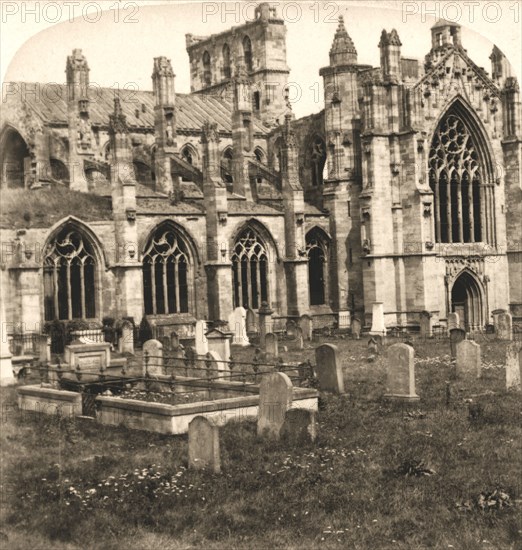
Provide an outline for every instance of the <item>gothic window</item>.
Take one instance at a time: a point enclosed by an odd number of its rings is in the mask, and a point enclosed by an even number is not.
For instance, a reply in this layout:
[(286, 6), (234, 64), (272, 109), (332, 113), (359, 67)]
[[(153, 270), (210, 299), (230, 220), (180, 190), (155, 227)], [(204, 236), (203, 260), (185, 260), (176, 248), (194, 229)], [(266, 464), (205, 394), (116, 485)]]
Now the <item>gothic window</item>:
[(211, 61), (210, 54), (206, 50), (203, 55), (203, 77), (204, 85), (209, 87), (212, 83), (212, 76)]
[[(195, 165), (195, 155), (194, 151), (190, 145), (185, 145), (181, 150), (181, 156), (183, 160), (191, 165)], [(192, 179), (186, 176), (182, 176), (182, 181), (192, 181)]]
[(1, 165), (2, 171), (1, 175), (2, 185), (11, 188), (24, 188), (26, 183), (27, 177), (30, 173), (31, 161), (30, 153), (25, 141), (14, 129), (9, 128), (3, 135), (0, 145)]
[(324, 140), (318, 136), (312, 141), (310, 153), (312, 177), (312, 186), (319, 186), (323, 184), (325, 164), (326, 164), (326, 148)]
[(94, 318), (96, 314), (95, 301), (96, 286), (95, 282), (96, 274), (96, 261), (92, 247), (79, 231), (70, 227), (65, 227), (57, 236), (47, 248), (44, 261), (44, 307), (46, 320), (67, 320), (84, 318)]
[(223, 75), (225, 79), (230, 79), (231, 77), (231, 70), (230, 49), (228, 45), (229, 44), (224, 44), (222, 52), (223, 58)]
[(490, 217), (493, 196), (491, 190), (484, 185), (484, 169), (475, 140), (467, 125), (459, 115), (450, 113), (443, 118), (436, 131), (432, 141), (429, 159), (429, 181), (435, 197), (435, 223), (436, 241), (444, 243), (461, 242), (489, 242), (491, 237), (485, 227), (492, 228)]
[(229, 184), (233, 184), (233, 174), (232, 176), (233, 171), (232, 167), (233, 157), (233, 151), (231, 147), (227, 147), (223, 153), (222, 161), (221, 166), (221, 175), (223, 182)]
[(232, 257), (232, 264), (234, 291), (234, 307), (240, 307), (258, 309), (264, 301), (268, 302), (268, 255), (264, 244), (253, 229), (247, 227), (239, 236), (234, 247)]
[(189, 282), (191, 277), (190, 273), (191, 269), (188, 250), (183, 240), (173, 228), (162, 226), (156, 230), (147, 246), (143, 258), (143, 277), (145, 314), (161, 314), (186, 313), (190, 310), (190, 297)]
[(251, 73), (253, 70), (253, 63), (252, 44), (250, 38), (246, 35), (243, 40), (243, 54), (245, 67), (248, 73)]
[(322, 305), (326, 303), (327, 295), (327, 282), (328, 278), (327, 274), (328, 264), (327, 266), (328, 252), (328, 246), (324, 237), (317, 231), (313, 230), (306, 235), (306, 248), (308, 259), (309, 291), (310, 305)]

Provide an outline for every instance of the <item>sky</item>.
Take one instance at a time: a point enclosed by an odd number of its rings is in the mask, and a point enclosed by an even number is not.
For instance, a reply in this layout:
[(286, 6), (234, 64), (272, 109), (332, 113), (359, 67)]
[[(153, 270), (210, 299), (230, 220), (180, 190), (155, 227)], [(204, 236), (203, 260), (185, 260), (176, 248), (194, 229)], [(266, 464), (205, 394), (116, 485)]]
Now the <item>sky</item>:
[[(207, 35), (225, 30), (253, 18), (255, 2), (177, 2), (111, 0), (107, 1), (44, 1), (32, 2), (0, 0), (0, 75), (2, 82), (19, 81), (65, 83), (65, 60), (74, 48), (82, 48), (90, 67), (90, 80), (101, 86), (150, 90), (153, 58), (162, 55), (171, 59), (176, 77), (176, 91), (182, 93), (190, 92), (189, 64), (185, 46), (185, 34)], [(489, 56), (494, 42), (506, 54), (520, 80), (522, 2), (513, 0), (492, 2), (454, 2), (372, 1), (359, 0), (342, 2), (274, 2), (287, 27), (287, 62), (291, 70), (289, 81), (295, 83), (293, 109), (297, 117), (322, 110), (322, 80), (317, 71), (328, 63), (328, 55), (337, 24), (338, 15), (343, 15), (346, 27), (357, 48), (359, 63), (379, 65), (378, 43), (382, 29), (397, 29), (402, 43), (402, 56), (423, 59), (431, 46), (430, 28), (440, 16), (462, 24), (462, 42), (473, 61), (490, 72)]]

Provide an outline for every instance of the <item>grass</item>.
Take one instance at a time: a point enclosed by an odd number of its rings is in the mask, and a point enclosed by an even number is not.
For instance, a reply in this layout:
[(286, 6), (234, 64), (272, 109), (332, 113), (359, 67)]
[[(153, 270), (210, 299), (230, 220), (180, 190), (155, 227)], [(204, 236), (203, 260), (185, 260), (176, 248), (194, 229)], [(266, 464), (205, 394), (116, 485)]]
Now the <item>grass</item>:
[[(421, 402), (408, 406), (383, 401), (386, 357), (381, 355), (373, 364), (366, 361), (365, 342), (338, 341), (345, 372), (346, 396), (320, 396), (318, 442), (297, 448), (257, 439), (254, 422), (231, 423), (221, 430), (222, 475), (187, 471), (187, 436), (167, 436), (103, 427), (88, 421), (23, 416), (15, 409), (15, 390), (2, 388), (3, 409), (2, 442), (2, 533), (8, 537), (8, 549), (45, 548), (267, 548), (356, 548), (389, 549), (445, 548), (466, 549), (522, 549), (522, 527), (520, 519), (522, 434), (520, 394), (504, 392), (503, 342), (483, 343), (484, 370), (482, 380), (454, 380), (452, 364), (440, 344), (428, 342), (417, 346), (416, 379)], [(486, 512), (477, 506), (479, 494), (501, 488), (510, 498), (511, 506)], [(397, 473), (403, 465), (419, 461), (436, 473), (428, 476), (407, 476)], [(470, 420), (468, 400), (481, 405), (480, 415)], [(313, 349), (286, 353), (312, 359)], [(450, 401), (446, 404), (446, 381), (450, 381)], [(247, 357), (253, 350), (243, 350), (235, 355)]]

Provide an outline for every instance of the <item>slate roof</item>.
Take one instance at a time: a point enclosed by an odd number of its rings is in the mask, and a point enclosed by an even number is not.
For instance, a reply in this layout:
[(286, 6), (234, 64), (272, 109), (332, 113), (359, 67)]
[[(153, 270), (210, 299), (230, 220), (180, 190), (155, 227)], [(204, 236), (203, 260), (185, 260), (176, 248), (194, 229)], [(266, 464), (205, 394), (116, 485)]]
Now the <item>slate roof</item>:
[[(232, 103), (225, 99), (203, 94), (176, 94), (176, 118), (178, 132), (199, 133), (205, 121), (217, 122), (218, 132), (230, 134), (232, 130)], [(22, 93), (23, 101), (44, 121), (52, 124), (61, 125), (67, 125), (67, 86), (58, 84), (21, 83), (15, 83), (21, 87), (25, 86), (27, 91), (37, 90), (37, 93)], [(126, 116), (130, 129), (152, 130), (154, 126), (154, 96), (152, 91), (142, 91), (120, 90), (119, 95), (123, 112)], [(91, 88), (89, 92), (90, 101), (89, 108), (91, 122), (96, 125), (108, 126), (109, 116), (113, 111), (116, 89), (110, 88)], [(265, 135), (269, 133), (269, 129), (263, 126), (261, 122), (254, 119), (254, 134)]]

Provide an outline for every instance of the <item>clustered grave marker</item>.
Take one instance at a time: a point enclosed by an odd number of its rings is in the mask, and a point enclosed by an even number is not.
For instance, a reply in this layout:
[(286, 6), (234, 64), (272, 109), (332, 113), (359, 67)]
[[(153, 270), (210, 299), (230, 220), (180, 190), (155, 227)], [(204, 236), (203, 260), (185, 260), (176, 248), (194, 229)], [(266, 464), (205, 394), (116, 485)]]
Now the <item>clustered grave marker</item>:
[(302, 327), (296, 327), (296, 335), (295, 339), (297, 343), (297, 346), (299, 350), (303, 350), (304, 348), (304, 341), (303, 332), (301, 328)]
[(317, 433), (316, 411), (308, 409), (289, 409), (286, 413), (284, 423), (281, 432), (281, 438), (287, 443), (291, 445), (297, 445), (315, 441)]
[(324, 391), (328, 391), (337, 394), (344, 394), (344, 382), (342, 369), (339, 358), (338, 347), (332, 344), (322, 344), (316, 348), (315, 352), (316, 366), (316, 372), (319, 384), (319, 388)]
[(147, 371), (151, 375), (155, 376), (163, 374), (163, 346), (161, 342), (155, 339), (149, 339), (143, 345), (143, 374), (145, 375)]
[(372, 305), (372, 324), (370, 332), (370, 335), (378, 335), (385, 336), (386, 332), (384, 316), (384, 306), (383, 302), (374, 302)]
[(265, 338), (266, 334), (272, 332), (273, 320), (272, 318), (273, 310), (271, 310), (266, 302), (263, 302), (261, 306), (258, 311), (259, 325), (259, 345), (264, 351), (265, 347)]
[(120, 329), (121, 333), (118, 342), (118, 350), (120, 354), (134, 354), (134, 328), (131, 322), (125, 319), (120, 325)]
[(450, 334), (452, 329), (460, 328), (460, 321), (459, 314), (455, 312), (453, 312), (448, 314), (447, 319), (447, 329), (449, 334)]
[(208, 470), (214, 473), (221, 473), (221, 468), (220, 451), (219, 426), (215, 419), (198, 415), (189, 423), (188, 432), (188, 440), (189, 468), (197, 470)]
[(414, 356), (414, 350), (411, 346), (401, 343), (392, 345), (388, 349), (388, 357), (386, 387), (386, 393), (384, 397), (388, 399), (406, 401), (417, 401), (420, 397), (416, 394), (415, 381)]
[(218, 370), (217, 374), (213, 369), (211, 377), (215, 378), (217, 377), (221, 378), (225, 378), (230, 377), (230, 369), (227, 363), (223, 361), (221, 357), (218, 352), (214, 351), (209, 351), (206, 355), (207, 360), (210, 360), (211, 368)]
[(229, 324), (229, 329), (232, 333), (233, 337), (232, 344), (242, 346), (248, 346), (250, 343), (247, 334), (247, 323), (246, 325), (247, 311), (242, 307), (237, 307), (229, 316), (228, 320)]
[(503, 311), (496, 316), (496, 327), (497, 339), (512, 341), (512, 316), (508, 311)]
[(299, 325), (302, 330), (304, 340), (311, 341), (313, 337), (313, 320), (311, 316), (307, 314), (303, 314), (300, 318)]
[(420, 315), (420, 337), (423, 339), (431, 338), (433, 335), (432, 319), (432, 315), (429, 311), (423, 310)]
[(289, 339), (293, 339), (297, 336), (296, 335), (297, 326), (294, 320), (288, 320), (286, 324), (286, 335)]
[(293, 387), (290, 379), (285, 373), (274, 372), (262, 376), (259, 391), (259, 409), (257, 425), (257, 431), (258, 435), (273, 439), (279, 439), (287, 410), (291, 407), (293, 396)]
[(450, 349), (451, 357), (455, 359), (457, 351), (457, 346), (460, 342), (464, 341), (466, 337), (466, 333), (464, 329), (458, 328), (452, 328), (449, 333), (450, 341)]
[(249, 308), (246, 313), (246, 329), (248, 334), (255, 334), (259, 331), (256, 313), (250, 308)]
[(506, 353), (506, 390), (522, 391), (521, 378), (522, 380), (522, 346), (518, 342), (509, 343)]
[(268, 333), (265, 337), (265, 348), (267, 356), (271, 358), (276, 358), (279, 356), (278, 347), (278, 342), (277, 335), (273, 333)]
[(474, 375), (472, 376), (480, 377), (481, 373), (481, 350), (480, 345), (473, 341), (469, 340), (463, 340), (457, 344), (456, 357), (456, 370), (457, 376)]
[(352, 322), (351, 329), (352, 335), (354, 339), (358, 340), (360, 339), (361, 329), (361, 320), (356, 317), (354, 317)]
[(197, 320), (195, 327), (195, 348), (198, 355), (206, 355), (209, 349), (208, 341), (206, 337), (207, 327), (207, 321), (201, 320)]

